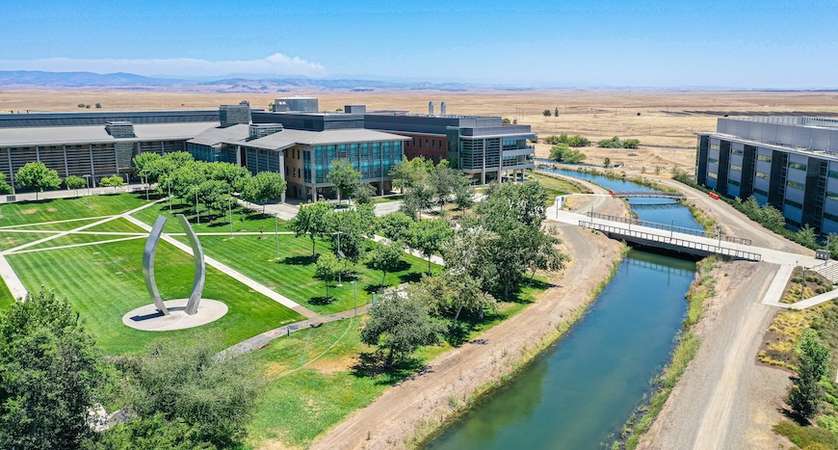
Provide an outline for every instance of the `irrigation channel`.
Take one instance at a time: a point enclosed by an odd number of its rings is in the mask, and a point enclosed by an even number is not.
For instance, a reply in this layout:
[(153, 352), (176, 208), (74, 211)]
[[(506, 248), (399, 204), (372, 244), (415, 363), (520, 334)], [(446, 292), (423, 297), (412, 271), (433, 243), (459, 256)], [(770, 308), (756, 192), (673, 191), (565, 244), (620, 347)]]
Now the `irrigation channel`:
[[(694, 277), (695, 265), (692, 261), (632, 249), (620, 264), (617, 271), (583, 318), (561, 339), (545, 351), (504, 386), (478, 403), (467, 413), (426, 445), (427, 450), (459, 449), (591, 449), (608, 448), (622, 427), (652, 388), (651, 382), (668, 361), (686, 313), (685, 295)], [(660, 198), (631, 198), (629, 202), (639, 219), (701, 229), (687, 208), (674, 201), (665, 208), (648, 208), (643, 205), (660, 205), (668, 201)], [(649, 191), (653, 189), (636, 183), (565, 170), (555, 170), (560, 173), (589, 181), (615, 191)]]

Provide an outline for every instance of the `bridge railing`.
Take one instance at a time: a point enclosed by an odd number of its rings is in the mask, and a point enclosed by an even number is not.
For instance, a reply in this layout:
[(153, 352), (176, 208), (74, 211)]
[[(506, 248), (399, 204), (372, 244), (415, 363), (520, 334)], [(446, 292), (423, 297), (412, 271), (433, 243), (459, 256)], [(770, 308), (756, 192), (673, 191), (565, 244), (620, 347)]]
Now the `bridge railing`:
[(609, 191), (611, 196), (625, 198), (664, 198), (683, 199), (685, 195), (678, 193), (655, 191)]
[(610, 215), (592, 212), (589, 212), (585, 215), (591, 218), (600, 219), (658, 229), (709, 238), (718, 239), (722, 241), (746, 245), (751, 245), (752, 241), (749, 239), (726, 235), (709, 235), (702, 230), (670, 224), (666, 224), (662, 223)]
[(597, 230), (610, 234), (624, 236), (629, 236), (651, 242), (658, 242), (674, 246), (696, 250), (712, 254), (716, 254), (729, 257), (754, 261), (762, 261), (762, 256), (758, 253), (694, 241), (637, 230), (631, 230), (621, 227), (594, 222), (593, 221), (579, 220), (579, 226)]

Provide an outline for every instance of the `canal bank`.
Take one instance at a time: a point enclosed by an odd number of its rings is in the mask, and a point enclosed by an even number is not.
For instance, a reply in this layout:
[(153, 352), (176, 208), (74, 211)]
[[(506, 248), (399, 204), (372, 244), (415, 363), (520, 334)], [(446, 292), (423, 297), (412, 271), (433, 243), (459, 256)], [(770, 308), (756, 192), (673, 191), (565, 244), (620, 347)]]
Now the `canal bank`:
[(478, 339), (443, 355), (431, 362), (425, 372), (389, 390), (373, 403), (356, 412), (316, 441), (312, 448), (332, 449), (377, 448), (414, 448), (429, 435), (468, 409), (473, 399), (509, 380), (512, 374), (564, 332), (579, 318), (593, 300), (591, 293), (604, 285), (616, 261), (620, 260), (623, 248), (620, 244), (599, 234), (573, 226), (561, 225), (556, 227), (571, 261), (567, 268), (553, 281), (555, 286), (549, 289), (534, 303), (515, 316), (488, 330)]
[[(646, 397), (658, 392), (652, 382), (665, 366), (673, 362), (674, 351), (682, 325), (688, 322), (687, 303), (684, 298), (695, 277), (695, 263), (677, 258), (632, 250), (620, 264), (618, 271), (583, 317), (566, 336), (540, 355), (505, 386), (480, 401), (461, 418), (425, 446), (430, 449), (497, 449), (513, 447), (555, 449), (603, 448), (616, 440), (631, 416), (643, 421), (645, 415), (635, 413), (646, 404)], [(684, 205), (659, 199), (632, 199), (628, 202), (639, 219), (698, 229), (702, 229)], [(616, 192), (654, 191), (651, 187), (600, 175), (558, 170), (559, 175), (577, 177)]]

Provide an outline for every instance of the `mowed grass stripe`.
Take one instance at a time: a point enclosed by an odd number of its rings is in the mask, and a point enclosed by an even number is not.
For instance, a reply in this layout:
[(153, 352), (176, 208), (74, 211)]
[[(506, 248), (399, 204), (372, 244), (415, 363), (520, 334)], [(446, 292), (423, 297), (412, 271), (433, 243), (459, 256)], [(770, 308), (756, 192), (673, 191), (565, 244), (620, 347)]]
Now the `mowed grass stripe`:
[[(199, 223), (193, 206), (175, 199), (171, 213), (167, 200), (132, 214), (134, 217), (150, 225), (161, 215), (168, 218), (163, 232), (172, 233), (183, 232), (176, 217), (179, 213), (185, 215), (196, 232), (230, 232), (230, 216), (228, 216), (227, 211), (210, 213), (205, 207), (200, 206), (201, 217)], [(250, 210), (241, 206), (232, 209), (232, 231), (255, 231), (272, 232), (277, 226), (280, 231), (288, 231), (290, 227), (287, 221), (277, 220), (274, 216), (264, 215), (259, 211)]]
[[(116, 195), (104, 195), (78, 198), (20, 202), (0, 205), (0, 226), (18, 225), (79, 218), (113, 215), (128, 211), (147, 203), (142, 197), (134, 194), (118, 194)], [(73, 229), (73, 225), (61, 229)]]
[[(128, 236), (112, 235), (74, 234), (68, 235), (50, 240), (28, 248), (27, 250), (43, 248), (48, 248), (67, 245), (104, 241)], [(123, 218), (118, 218), (106, 223), (84, 230), (86, 232), (106, 231), (140, 233), (145, 233), (145, 231)], [(48, 235), (39, 235), (45, 237)]]
[[(93, 246), (7, 256), (8, 260), (29, 290), (36, 290), (42, 285), (54, 289), (71, 302), (101, 346), (107, 353), (123, 353), (140, 351), (152, 342), (164, 339), (184, 343), (197, 339), (208, 342), (219, 350), (267, 330), (301, 319), (298, 314), (249, 289), (237, 281), (213, 269), (208, 267), (204, 297), (223, 301), (230, 307), (227, 315), (214, 323), (194, 329), (163, 333), (143, 332), (131, 329), (121, 324), (122, 316), (132, 309), (151, 302), (145, 288), (141, 264), (143, 240), (137, 240)], [(185, 298), (190, 293), (194, 271), (192, 258), (168, 244), (161, 242), (157, 256), (157, 281), (164, 299)]]

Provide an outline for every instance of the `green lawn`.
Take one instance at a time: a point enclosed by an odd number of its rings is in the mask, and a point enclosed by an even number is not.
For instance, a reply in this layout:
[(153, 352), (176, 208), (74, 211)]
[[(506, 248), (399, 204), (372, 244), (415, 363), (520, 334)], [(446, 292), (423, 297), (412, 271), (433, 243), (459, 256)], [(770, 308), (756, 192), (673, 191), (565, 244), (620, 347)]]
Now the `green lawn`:
[(11, 294), (8, 288), (2, 280), (0, 280), (0, 311), (4, 310), (11, 305), (15, 301)]
[[(192, 205), (183, 203), (178, 199), (174, 199), (170, 209), (169, 201), (164, 201), (132, 215), (138, 219), (150, 225), (154, 223), (158, 216), (163, 215), (168, 218), (165, 231), (170, 233), (183, 232), (174, 216), (178, 214), (184, 214), (190, 222), (195, 232), (225, 232), (230, 231), (230, 221), (226, 211), (222, 215), (210, 214), (202, 205), (199, 209), (201, 215), (199, 223)], [(259, 211), (255, 211), (239, 206), (232, 209), (232, 231), (259, 231), (270, 232), (274, 231), (276, 222), (280, 231), (285, 231), (289, 230), (287, 221), (277, 220), (272, 216), (264, 215)]]
[(548, 195), (547, 205), (552, 205), (555, 200), (555, 196), (562, 195), (573, 193), (588, 192), (577, 184), (567, 180), (556, 178), (533, 172), (529, 172), (528, 177), (537, 181), (543, 186)]
[[(279, 235), (279, 258), (276, 252), (276, 240), (272, 236), (201, 236), (201, 242), (207, 254), (231, 266), (271, 288), (277, 292), (317, 312), (329, 313), (351, 309), (355, 306), (355, 293), (358, 306), (369, 302), (372, 293), (381, 283), (381, 271), (369, 269), (363, 262), (355, 265), (358, 275), (354, 289), (351, 280), (343, 280), (342, 286), (331, 285), (328, 293), (335, 299), (329, 303), (323, 300), (326, 294), (324, 283), (314, 277), (315, 266), (311, 258), (311, 241), (306, 237), (295, 237), (291, 235)], [(399, 271), (387, 274), (384, 284), (393, 285), (418, 280), (427, 268), (427, 261), (405, 254), (402, 259), (403, 265)], [(327, 242), (317, 241), (317, 253), (330, 252)]]
[[(194, 329), (162, 333), (146, 332), (130, 329), (121, 323), (122, 316), (133, 308), (150, 303), (145, 287), (141, 264), (143, 239), (124, 242), (7, 256), (8, 260), (29, 291), (36, 290), (42, 285), (52, 288), (70, 301), (102, 348), (109, 353), (137, 352), (154, 340), (169, 339), (178, 342), (186, 342), (193, 338), (211, 342), (214, 348), (220, 349), (267, 330), (301, 319), (298, 314), (261, 295), (250, 290), (242, 284), (211, 268), (207, 270), (205, 297), (225, 301), (230, 311), (221, 319), (211, 324)], [(184, 298), (189, 294), (194, 273), (193, 262), (188, 255), (165, 243), (160, 243), (157, 256), (157, 282), (165, 299)]]
[[(42, 222), (111, 215), (121, 213), (138, 207), (147, 202), (143, 198), (134, 194), (113, 194), (78, 198), (20, 202), (0, 205), (0, 226), (28, 224)], [(63, 229), (68, 229), (76, 227), (71, 224), (62, 224)]]
[[(29, 249), (37, 249), (84, 243), (96, 242), (124, 238), (129, 236), (114, 235), (72, 234), (50, 240), (31, 247)], [(145, 231), (123, 218), (118, 218), (85, 230), (93, 232), (98, 231), (145, 233)], [(39, 235), (39, 237), (44, 237), (48, 235)]]
[[(355, 369), (359, 354), (373, 349), (360, 342), (361, 320), (357, 318), (323, 325), (319, 328), (305, 330), (275, 341), (261, 350), (242, 357), (246, 361), (254, 365), (265, 379), (265, 387), (259, 398), (249, 429), (249, 442), (252, 447), (303, 448), (310, 444), (318, 435), (338, 423), (351, 413), (371, 403), (387, 389), (411, 374), (420, 366), (453, 347), (446, 343), (422, 348), (416, 354), (416, 362), (412, 368), (392, 375), (382, 374), (369, 375)], [(527, 303), (546, 288), (546, 284), (535, 282), (527, 285), (520, 293), (521, 303), (501, 303), (496, 314), (472, 329), (467, 339), (478, 337), (482, 332), (523, 310)]]

